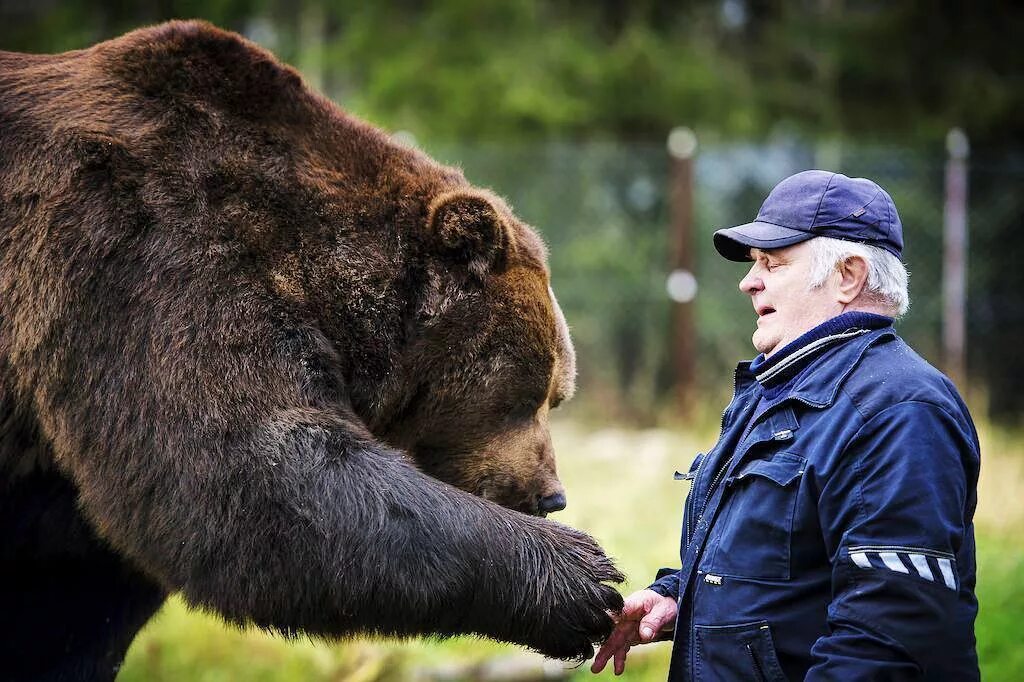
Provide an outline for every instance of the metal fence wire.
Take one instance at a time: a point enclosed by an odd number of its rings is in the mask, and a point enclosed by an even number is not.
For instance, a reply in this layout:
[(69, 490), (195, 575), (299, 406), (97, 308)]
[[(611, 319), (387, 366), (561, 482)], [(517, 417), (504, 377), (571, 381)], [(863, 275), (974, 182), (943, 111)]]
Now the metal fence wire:
[[(536, 227), (550, 247), (553, 287), (570, 324), (578, 355), (579, 402), (610, 416), (648, 420), (672, 407), (672, 305), (665, 288), (670, 266), (669, 156), (664, 145), (610, 142), (544, 143), (428, 148), (437, 159), (462, 167), (469, 179), (506, 197), (520, 217)], [(911, 273), (911, 310), (898, 324), (899, 331), (918, 352), (935, 365), (942, 366), (942, 263), (945, 148), (939, 143), (932, 149), (784, 139), (761, 143), (702, 143), (695, 160), (693, 237), (690, 246), (698, 287), (694, 303), (696, 384), (703, 403), (720, 404), (727, 399), (734, 363), (756, 354), (750, 343), (755, 318), (749, 299), (736, 288), (746, 266), (722, 260), (712, 248), (712, 233), (718, 228), (751, 221), (769, 190), (786, 175), (810, 168), (824, 168), (875, 180), (893, 195), (905, 229), (905, 260)], [(1017, 383), (1024, 375), (1024, 359), (1015, 351), (1024, 338), (1024, 193), (1024, 157), (1003, 151), (970, 159), (967, 339), (970, 392), (995, 419), (1020, 422), (1024, 401)]]

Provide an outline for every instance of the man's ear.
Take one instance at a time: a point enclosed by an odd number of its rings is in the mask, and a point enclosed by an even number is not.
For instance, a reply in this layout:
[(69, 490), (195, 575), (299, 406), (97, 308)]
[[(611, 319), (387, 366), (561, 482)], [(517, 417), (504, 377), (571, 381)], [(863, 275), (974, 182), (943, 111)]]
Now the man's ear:
[(442, 258), (453, 264), (465, 266), (474, 275), (481, 278), (496, 265), (503, 261), (509, 248), (510, 232), (491, 200), (487, 196), (458, 191), (441, 194), (431, 204), (427, 220), (428, 230), (435, 245)]
[(859, 297), (867, 284), (868, 272), (868, 262), (860, 256), (852, 256), (839, 263), (838, 270), (840, 278), (838, 285), (838, 302), (845, 304), (849, 304)]

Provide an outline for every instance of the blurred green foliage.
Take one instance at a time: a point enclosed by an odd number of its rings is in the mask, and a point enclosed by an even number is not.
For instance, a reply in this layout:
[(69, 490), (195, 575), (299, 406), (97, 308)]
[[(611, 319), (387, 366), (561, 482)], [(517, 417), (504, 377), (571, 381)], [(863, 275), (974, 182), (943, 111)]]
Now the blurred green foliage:
[[(519, 215), (537, 227), (549, 245), (553, 288), (568, 319), (577, 352), (579, 397), (565, 408), (575, 413), (647, 425), (669, 415), (673, 405), (671, 302), (667, 295), (670, 162), (664, 144), (612, 141), (565, 142), (537, 141), (467, 144), (429, 144), (427, 149), (440, 160), (461, 166), (473, 182), (490, 186), (508, 197)], [(943, 248), (942, 243), (944, 151), (941, 144), (879, 144), (840, 138), (814, 139), (788, 133), (755, 143), (701, 141), (694, 168), (695, 217), (690, 249), (699, 287), (695, 301), (698, 408), (713, 417), (728, 401), (734, 364), (755, 354), (750, 341), (755, 319), (749, 299), (736, 288), (746, 266), (722, 260), (711, 244), (716, 228), (748, 222), (778, 179), (807, 168), (820, 167), (875, 179), (892, 194), (903, 222), (912, 306), (896, 328), (929, 362), (941, 367)], [(1024, 165), (1009, 158), (991, 156), (975, 164), (969, 211), (971, 242), (968, 254), (968, 342), (972, 408), (1004, 422), (1019, 423), (1024, 412), (1024, 395), (1016, 381), (1024, 372), (1024, 357), (1014, 351), (1024, 332), (1024, 270), (1015, 264), (1024, 256), (1024, 197), (1017, 190), (1024, 181)]]
[(667, 129), (683, 121), (703, 134), (759, 135), (787, 125), (815, 134), (864, 134), (894, 138), (935, 139), (955, 124), (965, 128), (976, 144), (1020, 138), (1022, 129), (1024, 55), (1015, 42), (1024, 30), (1024, 10), (1018, 2), (887, 3), (834, 0), (704, 0), (682, 3), (665, 0), (517, 0), (359, 1), (209, 0), (109, 1), (3, 0), (0, 4), (0, 50), (57, 51), (83, 47), (142, 25), (172, 18), (202, 18), (249, 35), (301, 69), (310, 81), (353, 111), (392, 128), (405, 128), (429, 139), (517, 138), (548, 135), (661, 139)]
[(833, 0), (700, 0), (683, 4), (666, 0), (459, 0), (417, 1), (161, 0), (157, 2), (0, 0), (0, 49), (53, 52), (83, 47), (142, 25), (172, 18), (200, 17), (244, 34), (271, 49), (344, 107), (390, 130), (403, 130), (440, 159), (463, 166), (470, 180), (504, 194), (551, 243), (555, 287), (573, 328), (580, 358), (582, 397), (602, 405), (603, 414), (650, 421), (670, 396), (670, 311), (664, 287), (667, 270), (667, 155), (662, 144), (670, 128), (683, 123), (698, 132), (697, 220), (693, 250), (701, 284), (697, 302), (699, 368), (707, 389), (727, 390), (730, 366), (749, 353), (750, 309), (734, 289), (740, 270), (720, 261), (709, 245), (714, 228), (749, 220), (771, 186), (787, 174), (814, 166), (873, 177), (894, 194), (906, 228), (914, 304), (901, 329), (928, 360), (940, 360), (943, 137), (950, 126), (962, 126), (971, 138), (970, 369), (992, 416), (1011, 423), (1024, 419), (1023, 356), (1015, 350), (1024, 333), (1024, 203), (1018, 192), (1024, 171), (1024, 55), (1014, 40), (1024, 30), (1024, 5), (1007, 2), (886, 3)]

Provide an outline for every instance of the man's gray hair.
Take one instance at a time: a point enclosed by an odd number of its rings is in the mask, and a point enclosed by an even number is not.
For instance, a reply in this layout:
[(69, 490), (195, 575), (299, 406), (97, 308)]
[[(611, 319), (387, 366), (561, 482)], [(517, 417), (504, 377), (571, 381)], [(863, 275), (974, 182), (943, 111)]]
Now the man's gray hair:
[(864, 287), (867, 293), (889, 309), (890, 314), (897, 318), (905, 314), (910, 304), (908, 289), (909, 273), (901, 260), (883, 248), (870, 245), (827, 237), (817, 237), (809, 240), (811, 255), (810, 288), (816, 288), (822, 285), (829, 276), (842, 262), (851, 257), (858, 256), (866, 261), (868, 268), (867, 281)]

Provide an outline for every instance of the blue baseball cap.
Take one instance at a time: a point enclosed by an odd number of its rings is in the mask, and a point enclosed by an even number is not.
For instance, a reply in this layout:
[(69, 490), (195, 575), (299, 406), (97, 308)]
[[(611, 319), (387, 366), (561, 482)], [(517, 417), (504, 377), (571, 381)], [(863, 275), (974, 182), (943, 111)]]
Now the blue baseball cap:
[(750, 261), (749, 248), (768, 250), (785, 247), (819, 236), (824, 236), (878, 246), (900, 258), (903, 247), (902, 225), (891, 196), (873, 181), (822, 170), (808, 170), (793, 175), (780, 182), (769, 194), (753, 222), (716, 231), (713, 238), (715, 247), (722, 256), (733, 261)]

